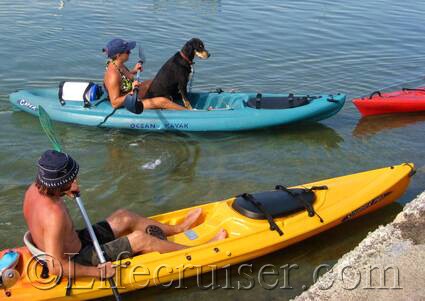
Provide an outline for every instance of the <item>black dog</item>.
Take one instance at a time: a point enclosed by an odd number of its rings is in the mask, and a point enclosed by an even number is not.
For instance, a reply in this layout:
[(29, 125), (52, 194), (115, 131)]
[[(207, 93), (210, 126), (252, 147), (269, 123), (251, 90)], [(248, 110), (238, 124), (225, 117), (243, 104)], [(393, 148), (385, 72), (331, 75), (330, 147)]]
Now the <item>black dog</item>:
[(161, 68), (156, 75), (144, 97), (145, 98), (159, 97), (160, 96), (169, 98), (173, 100), (182, 99), (186, 108), (191, 109), (191, 106), (187, 94), (187, 86), (191, 69), (195, 55), (202, 59), (206, 59), (210, 56), (209, 52), (205, 49), (204, 44), (199, 38), (194, 38), (185, 43), (182, 49), (169, 59)]

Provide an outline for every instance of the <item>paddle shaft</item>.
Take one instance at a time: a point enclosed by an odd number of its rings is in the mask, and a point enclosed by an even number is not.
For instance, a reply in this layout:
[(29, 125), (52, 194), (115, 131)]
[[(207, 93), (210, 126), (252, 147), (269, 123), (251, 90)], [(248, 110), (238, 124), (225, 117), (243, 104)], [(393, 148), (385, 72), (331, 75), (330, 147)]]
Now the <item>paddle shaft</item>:
[[(138, 55), (139, 60), (138, 63), (141, 63), (139, 64), (143, 65), (145, 58), (142, 47), (139, 46)], [(141, 72), (140, 68), (137, 72), (136, 77), (136, 79), (139, 83), (141, 79)], [(135, 87), (134, 92), (136, 95), (136, 100), (138, 95), (139, 89), (138, 87)]]
[[(141, 73), (140, 68), (137, 72), (136, 77), (136, 81), (140, 83), (141, 77)], [(134, 90), (134, 94), (135, 92), (136, 98), (137, 98), (139, 90), (139, 87), (135, 87)], [(141, 60), (139, 60), (138, 63), (143, 64), (143, 61)]]
[[(75, 194), (75, 199), (82, 215), (90, 236), (92, 240), (93, 244), (94, 247), (100, 262), (102, 264), (106, 262), (104, 255), (97, 238), (91, 223), (87, 213), (83, 204), (83, 202), (79, 194)], [(116, 300), (118, 301), (122, 300), (117, 289), (113, 278), (111, 277), (112, 278), (108, 278), (112, 290)]]

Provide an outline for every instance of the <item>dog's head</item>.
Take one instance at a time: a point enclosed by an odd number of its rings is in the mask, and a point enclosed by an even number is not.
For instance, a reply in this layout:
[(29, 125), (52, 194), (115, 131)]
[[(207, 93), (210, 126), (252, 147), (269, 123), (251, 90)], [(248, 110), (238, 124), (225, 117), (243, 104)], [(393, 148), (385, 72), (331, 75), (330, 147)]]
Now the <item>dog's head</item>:
[(205, 48), (204, 44), (200, 39), (196, 38), (192, 38), (192, 39), (187, 42), (186, 42), (181, 51), (192, 61), (195, 55), (200, 58), (202, 59), (206, 59), (211, 56), (210, 55), (208, 51)]

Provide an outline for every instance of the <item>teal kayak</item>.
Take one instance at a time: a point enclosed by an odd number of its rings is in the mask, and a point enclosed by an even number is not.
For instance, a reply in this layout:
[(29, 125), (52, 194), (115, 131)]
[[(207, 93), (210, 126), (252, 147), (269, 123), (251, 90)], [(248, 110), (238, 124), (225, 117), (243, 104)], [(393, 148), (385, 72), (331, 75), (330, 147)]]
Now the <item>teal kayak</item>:
[(212, 92), (190, 93), (189, 98), (194, 111), (156, 110), (146, 110), (138, 115), (130, 112), (124, 108), (114, 110), (105, 94), (97, 100), (89, 103), (78, 101), (60, 101), (57, 88), (36, 88), (38, 89), (22, 90), (10, 94), (9, 99), (15, 109), (38, 116), (38, 106), (42, 106), (54, 121), (91, 126), (147, 131), (228, 131), (239, 131), (286, 125), (301, 122), (319, 121), (334, 115), (343, 107), (346, 98), (345, 94), (323, 95), (316, 96), (285, 94), (225, 92), (220, 91)]

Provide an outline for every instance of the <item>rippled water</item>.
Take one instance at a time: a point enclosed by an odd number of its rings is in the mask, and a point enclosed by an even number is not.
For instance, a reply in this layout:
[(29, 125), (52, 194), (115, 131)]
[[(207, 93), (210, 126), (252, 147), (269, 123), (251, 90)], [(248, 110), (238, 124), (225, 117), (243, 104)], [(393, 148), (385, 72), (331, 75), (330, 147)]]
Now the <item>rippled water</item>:
[[(212, 55), (209, 60), (197, 62), (193, 90), (210, 90), (218, 87), (243, 91), (315, 93), (347, 93), (350, 99), (378, 89), (407, 84), (423, 84), (425, 64), (424, 5), (421, 1), (328, 1), (199, 1), (189, 0), (167, 1), (76, 1), (18, 1), (2, 0), (0, 4), (0, 208), (0, 249), (21, 244), (21, 238), (26, 228), (21, 215), (21, 202), (24, 191), (35, 176), (35, 159), (50, 145), (34, 117), (11, 111), (7, 95), (18, 89), (55, 86), (62, 80), (102, 80), (105, 59), (101, 49), (109, 39), (117, 36), (138, 41), (144, 48), (147, 59), (143, 78), (151, 78), (164, 62), (191, 37), (200, 37)], [(398, 203), (370, 216), (337, 228), (300, 244), (254, 261), (254, 269), (266, 263), (280, 265), (295, 263), (301, 267), (294, 275), (294, 289), (265, 290), (258, 285), (249, 291), (225, 290), (200, 290), (193, 279), (188, 282), (188, 289), (170, 290), (155, 288), (131, 294), (129, 300), (150, 299), (222, 298), (228, 300), (254, 298), (259, 300), (286, 299), (302, 291), (302, 284), (310, 285), (312, 268), (321, 263), (333, 263), (345, 252), (351, 249), (370, 231), (393, 218), (401, 210), (401, 205), (423, 190), (425, 159), (423, 148), (423, 134), (425, 127), (425, 113), (362, 119), (349, 100), (340, 113), (322, 123), (242, 133), (210, 134), (147, 134), (55, 124), (65, 147), (80, 163), (82, 188), (88, 211), (93, 220), (102, 219), (120, 206), (148, 215), (221, 199), (246, 191), (269, 189), (276, 184), (292, 185), (408, 161), (416, 163), (418, 172), (407, 193)], [(78, 213), (71, 205), (71, 211), (78, 225), (83, 225)], [(226, 278), (220, 273), (219, 282)], [(242, 279), (233, 273), (235, 280)]]

